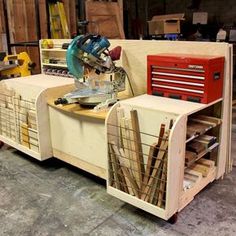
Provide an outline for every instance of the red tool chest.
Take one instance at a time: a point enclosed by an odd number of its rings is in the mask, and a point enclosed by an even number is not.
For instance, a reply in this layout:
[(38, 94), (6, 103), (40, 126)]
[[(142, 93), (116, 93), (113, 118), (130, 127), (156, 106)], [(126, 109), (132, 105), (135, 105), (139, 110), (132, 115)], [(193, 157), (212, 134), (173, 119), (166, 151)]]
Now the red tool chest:
[(204, 103), (209, 103), (222, 97), (224, 70), (224, 57), (180, 54), (160, 54), (158, 55), (149, 55), (147, 58), (147, 70), (148, 76), (147, 87), (148, 94), (173, 98), (197, 102)]

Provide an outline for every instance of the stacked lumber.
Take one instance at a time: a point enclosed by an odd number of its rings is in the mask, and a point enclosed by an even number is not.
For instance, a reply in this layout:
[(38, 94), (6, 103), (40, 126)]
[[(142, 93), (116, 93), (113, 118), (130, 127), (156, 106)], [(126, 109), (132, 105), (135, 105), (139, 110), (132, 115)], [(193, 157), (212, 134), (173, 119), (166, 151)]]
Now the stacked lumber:
[(215, 163), (214, 161), (203, 158), (201, 158), (185, 170), (184, 174), (184, 178), (183, 187), (184, 191), (185, 191), (192, 188), (204, 178), (207, 178), (212, 171), (213, 171), (215, 167)]
[(221, 124), (222, 122), (222, 120), (218, 118), (204, 115), (198, 115), (189, 119), (187, 126), (187, 139), (192, 137), (204, 134), (206, 132), (212, 128), (213, 128)]
[(30, 100), (24, 99), (17, 93), (12, 89), (7, 87), (3, 81), (0, 84), (0, 135), (24, 146), (37, 152), (39, 152), (39, 146), (38, 135), (36, 114), (35, 107), (35, 100)]
[(130, 110), (130, 118), (124, 117), (124, 112), (122, 108), (118, 108), (117, 112), (118, 120), (118, 134), (119, 142), (110, 141), (108, 145), (109, 150), (110, 180), (112, 186), (118, 189), (136, 197), (142, 200), (163, 208), (165, 207), (167, 172), (168, 139), (170, 127), (166, 129), (165, 125), (161, 124), (159, 135), (155, 137), (157, 140), (152, 145), (148, 145), (149, 153), (145, 154), (143, 148), (144, 144), (142, 143), (141, 136), (144, 135), (140, 130), (137, 110)]

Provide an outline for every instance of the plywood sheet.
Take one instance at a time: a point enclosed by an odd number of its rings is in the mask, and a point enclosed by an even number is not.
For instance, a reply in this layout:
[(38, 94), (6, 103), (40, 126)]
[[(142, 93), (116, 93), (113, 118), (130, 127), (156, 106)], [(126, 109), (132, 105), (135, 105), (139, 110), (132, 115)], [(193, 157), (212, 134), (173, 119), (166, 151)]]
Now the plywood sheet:
[(116, 2), (100, 2), (86, 1), (85, 3), (86, 15), (86, 19), (95, 23), (90, 23), (88, 26), (88, 32), (91, 33), (97, 33), (105, 36), (109, 38), (118, 39), (123, 39), (125, 38), (124, 33), (121, 16), (120, 7), (118, 3)]

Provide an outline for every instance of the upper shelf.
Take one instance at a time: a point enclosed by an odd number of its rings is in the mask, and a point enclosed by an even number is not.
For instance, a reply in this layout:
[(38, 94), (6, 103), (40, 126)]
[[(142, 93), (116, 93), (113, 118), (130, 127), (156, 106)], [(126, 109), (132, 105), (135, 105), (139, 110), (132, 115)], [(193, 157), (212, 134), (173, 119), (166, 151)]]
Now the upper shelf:
[(67, 64), (62, 64), (56, 63), (58, 64), (54, 63), (42, 63), (43, 66), (47, 66), (56, 67), (62, 67), (67, 68)]
[(60, 48), (55, 48), (43, 49), (42, 47), (41, 51), (43, 52), (44, 51), (48, 51), (46, 52), (51, 51), (53, 51), (56, 52), (54, 51), (59, 52), (65, 52), (68, 50)]

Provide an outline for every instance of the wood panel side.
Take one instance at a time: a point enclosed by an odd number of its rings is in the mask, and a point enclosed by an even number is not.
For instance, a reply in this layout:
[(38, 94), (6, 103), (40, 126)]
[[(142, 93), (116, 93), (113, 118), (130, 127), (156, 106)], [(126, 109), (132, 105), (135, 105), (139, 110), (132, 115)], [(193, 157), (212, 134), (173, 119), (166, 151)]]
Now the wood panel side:
[(86, 1), (85, 3), (86, 19), (90, 21), (95, 23), (88, 25), (88, 32), (92, 33), (98, 33), (105, 36), (109, 38), (117, 38), (124, 39), (125, 37), (120, 13), (120, 9), (118, 3), (116, 2), (100, 2)]

